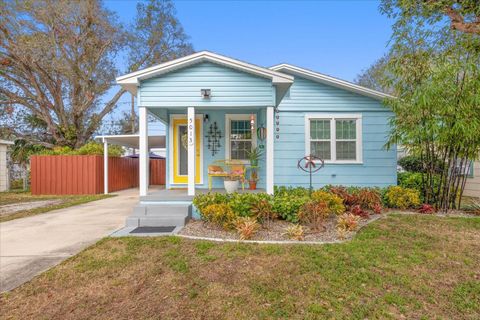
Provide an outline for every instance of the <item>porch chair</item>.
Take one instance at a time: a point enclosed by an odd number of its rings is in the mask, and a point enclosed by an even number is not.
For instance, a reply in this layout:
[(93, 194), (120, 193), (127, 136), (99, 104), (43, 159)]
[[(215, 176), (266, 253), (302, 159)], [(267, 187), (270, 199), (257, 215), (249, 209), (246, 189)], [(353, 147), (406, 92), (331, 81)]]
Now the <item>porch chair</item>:
[(221, 177), (234, 176), (238, 177), (242, 185), (242, 190), (244, 190), (245, 185), (246, 165), (240, 161), (232, 160), (216, 160), (212, 164), (208, 166), (208, 187), (210, 192), (212, 189), (212, 177)]

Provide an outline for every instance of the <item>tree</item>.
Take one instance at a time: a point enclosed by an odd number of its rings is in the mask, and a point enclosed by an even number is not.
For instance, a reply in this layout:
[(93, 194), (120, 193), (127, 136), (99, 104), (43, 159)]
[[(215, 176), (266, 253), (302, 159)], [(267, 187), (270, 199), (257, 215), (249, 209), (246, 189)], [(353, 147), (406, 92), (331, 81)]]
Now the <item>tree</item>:
[(393, 94), (393, 89), (385, 86), (385, 78), (387, 65), (390, 57), (386, 55), (381, 58), (375, 61), (370, 67), (358, 74), (354, 82), (359, 85), (375, 90), (389, 94)]
[(0, 3), (0, 94), (6, 97), (0, 104), (15, 107), (11, 121), (16, 123), (27, 115), (39, 120), (45, 126), (44, 135), (38, 136), (22, 129), (21, 125), (10, 126), (10, 130), (17, 136), (48, 147), (57, 145), (78, 148), (90, 139), (101, 123), (102, 119), (115, 108), (118, 101), (125, 91), (119, 88), (108, 100), (106, 95), (114, 84), (115, 78), (119, 73), (116, 66), (117, 59), (124, 55), (127, 59), (125, 71), (134, 71), (140, 68), (191, 53), (192, 48), (175, 14), (174, 6), (170, 1), (150, 0), (147, 4), (141, 3), (137, 6), (138, 12), (135, 23), (128, 28), (122, 25), (114, 14), (105, 8), (99, 0), (71, 1), (41, 0), (9, 1)]
[(478, 0), (389, 0), (382, 0), (380, 8), (382, 12), (393, 18), (397, 19), (397, 25), (408, 23), (409, 19), (413, 17), (421, 18), (430, 24), (434, 24), (448, 18), (450, 22), (450, 28), (464, 33), (475, 34), (480, 35), (480, 4)]
[[(473, 33), (467, 33), (453, 29), (448, 25), (443, 25), (440, 20), (431, 18), (422, 11), (408, 10), (408, 1), (397, 4), (404, 7), (389, 9), (400, 12), (394, 25), (391, 50), (385, 73), (386, 85), (393, 88), (398, 98), (387, 100), (387, 105), (397, 114), (392, 120), (392, 129), (389, 145), (396, 143), (404, 146), (412, 153), (420, 156), (426, 173), (423, 177), (423, 190), (426, 201), (435, 204), (437, 208), (446, 211), (460, 206), (470, 160), (477, 158), (480, 153), (480, 62), (480, 37)], [(438, 178), (441, 183), (435, 184), (438, 158), (445, 164)]]

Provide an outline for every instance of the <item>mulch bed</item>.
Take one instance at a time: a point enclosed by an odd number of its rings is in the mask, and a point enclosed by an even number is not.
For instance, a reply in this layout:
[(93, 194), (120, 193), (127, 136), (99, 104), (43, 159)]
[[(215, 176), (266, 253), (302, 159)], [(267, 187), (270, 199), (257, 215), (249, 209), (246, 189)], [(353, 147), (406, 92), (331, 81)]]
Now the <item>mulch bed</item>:
[[(179, 233), (180, 235), (209, 238), (228, 240), (239, 240), (239, 235), (235, 230), (227, 231), (215, 225), (199, 220), (191, 220)], [(356, 232), (348, 232), (344, 238), (339, 238), (336, 230), (337, 218), (333, 216), (325, 221), (325, 229), (320, 231), (315, 231), (304, 225), (305, 236), (303, 241), (324, 243), (331, 242), (339, 242), (352, 238)], [(285, 235), (286, 230), (292, 223), (282, 220), (275, 220), (267, 225), (262, 227), (254, 236), (251, 240), (262, 241), (293, 241)], [(357, 231), (364, 226), (371, 222), (381, 218), (385, 214), (372, 214), (369, 218), (360, 220)]]

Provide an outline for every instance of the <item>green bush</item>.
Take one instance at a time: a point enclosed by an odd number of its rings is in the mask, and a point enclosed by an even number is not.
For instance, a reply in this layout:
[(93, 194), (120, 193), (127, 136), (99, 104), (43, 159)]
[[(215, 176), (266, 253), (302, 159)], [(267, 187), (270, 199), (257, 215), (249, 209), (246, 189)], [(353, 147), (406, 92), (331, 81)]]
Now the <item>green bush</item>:
[[(419, 193), (421, 202), (424, 202), (423, 196), (422, 177), (423, 174), (418, 172), (400, 172), (397, 177), (397, 181), (399, 186), (403, 188), (408, 188), (417, 190)], [(434, 179), (434, 187), (436, 191), (440, 183), (440, 176), (435, 174)]]
[(413, 208), (419, 206), (421, 202), (419, 193), (417, 190), (408, 188), (403, 188), (399, 186), (392, 186), (387, 189), (385, 196), (389, 207), (402, 209)]
[(193, 200), (193, 205), (197, 208), (201, 215), (205, 207), (206, 207), (213, 204), (224, 204), (229, 202), (229, 195), (225, 194), (217, 193), (209, 193), (205, 194), (200, 194), (195, 196)]
[(271, 201), (271, 196), (265, 193), (244, 193), (242, 194), (238, 193), (230, 194), (229, 205), (235, 214), (241, 217), (251, 217), (255, 214), (252, 210), (260, 200), (264, 200)]
[(315, 201), (326, 204), (329, 213), (338, 215), (343, 213), (344, 211), (345, 213), (345, 207), (343, 203), (343, 199), (339, 196), (335, 194), (326, 191), (320, 190), (316, 190), (318, 191), (313, 192), (311, 198)]
[(203, 208), (201, 212), (202, 219), (209, 222), (219, 226), (227, 230), (231, 229), (235, 227), (235, 222), (238, 217), (232, 210), (228, 204), (210, 204)]
[[(421, 159), (420, 157), (412, 155), (410, 155), (402, 158), (398, 160), (398, 164), (405, 170), (411, 172), (422, 172), (422, 173), (426, 172)], [(435, 172), (440, 173), (442, 170), (444, 165), (442, 161), (438, 158), (435, 162)]]
[[(73, 149), (67, 146), (60, 147), (56, 147), (52, 149), (46, 149), (42, 150), (39, 154), (46, 155), (103, 155), (104, 149), (102, 144), (97, 142), (91, 141), (81, 147), (77, 149)], [(118, 157), (123, 154), (123, 150), (120, 146), (114, 145), (109, 145), (108, 150), (108, 155), (114, 157)]]
[(298, 221), (298, 211), (304, 204), (311, 199), (307, 196), (292, 196), (288, 194), (281, 194), (274, 197), (273, 210), (276, 214), (285, 220), (295, 223), (299, 222)]

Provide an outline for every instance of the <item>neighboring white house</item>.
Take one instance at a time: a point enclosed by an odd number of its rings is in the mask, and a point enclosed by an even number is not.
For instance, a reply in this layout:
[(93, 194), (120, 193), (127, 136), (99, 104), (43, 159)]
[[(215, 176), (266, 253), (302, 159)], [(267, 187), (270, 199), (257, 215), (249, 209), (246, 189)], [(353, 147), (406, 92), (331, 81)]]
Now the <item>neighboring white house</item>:
[(0, 140), (0, 192), (5, 191), (9, 189), (9, 173), (7, 165), (7, 151), (8, 145), (12, 145), (13, 143), (14, 142), (4, 140)]
[(468, 196), (471, 196), (480, 198), (480, 161), (477, 161), (473, 163), (473, 168), (470, 169), (470, 172), (466, 182), (464, 194)]

